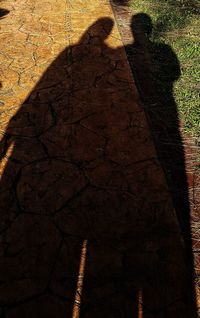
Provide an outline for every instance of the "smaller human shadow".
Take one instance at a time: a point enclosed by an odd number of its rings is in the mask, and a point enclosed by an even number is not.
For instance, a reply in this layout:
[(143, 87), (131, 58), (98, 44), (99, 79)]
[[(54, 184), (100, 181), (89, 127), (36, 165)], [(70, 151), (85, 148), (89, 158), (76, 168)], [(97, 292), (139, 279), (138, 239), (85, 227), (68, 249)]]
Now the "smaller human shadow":
[(190, 284), (192, 301), (194, 304), (194, 272), (191, 236), (191, 221), (187, 178), (185, 164), (183, 141), (180, 132), (180, 124), (177, 106), (174, 96), (173, 88), (174, 84), (181, 76), (181, 70), (179, 61), (175, 53), (169, 45), (151, 40), (151, 36), (154, 28), (152, 22), (151, 17), (144, 13), (139, 13), (132, 17), (131, 27), (134, 39), (134, 43), (125, 47), (127, 55), (134, 77), (151, 132), (159, 161), (163, 169), (173, 201), (186, 249), (186, 256), (191, 272), (191, 279)]
[(125, 47), (128, 57), (140, 95), (143, 105), (151, 130), (159, 159), (164, 170), (168, 185), (172, 195), (177, 214), (185, 240), (189, 243), (190, 239), (190, 217), (188, 195), (188, 187), (185, 168), (184, 150), (179, 128), (179, 116), (173, 90), (174, 83), (181, 75), (180, 65), (177, 57), (169, 45), (164, 44), (151, 41), (151, 34), (153, 29), (153, 25), (151, 19), (147, 14), (141, 13), (133, 16), (131, 27), (134, 38), (134, 43)]

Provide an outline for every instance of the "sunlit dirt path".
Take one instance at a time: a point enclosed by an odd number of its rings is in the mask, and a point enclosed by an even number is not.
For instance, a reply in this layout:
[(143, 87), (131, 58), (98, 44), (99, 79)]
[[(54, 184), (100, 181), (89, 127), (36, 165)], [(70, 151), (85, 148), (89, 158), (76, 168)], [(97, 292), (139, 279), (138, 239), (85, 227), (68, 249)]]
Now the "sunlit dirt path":
[(1, 7), (11, 11), (0, 20), (1, 42), (0, 62), (1, 74), (0, 106), (1, 160), (0, 204), (1, 255), (0, 260), (0, 302), (3, 318), (49, 318), (53, 317), (122, 318), (183, 318), (196, 317), (191, 272), (187, 260), (181, 231), (161, 167), (158, 161), (144, 113), (140, 105), (133, 78), (109, 2), (104, 0), (73, 1), (51, 0), (45, 1), (34, 0), (0, 1)]

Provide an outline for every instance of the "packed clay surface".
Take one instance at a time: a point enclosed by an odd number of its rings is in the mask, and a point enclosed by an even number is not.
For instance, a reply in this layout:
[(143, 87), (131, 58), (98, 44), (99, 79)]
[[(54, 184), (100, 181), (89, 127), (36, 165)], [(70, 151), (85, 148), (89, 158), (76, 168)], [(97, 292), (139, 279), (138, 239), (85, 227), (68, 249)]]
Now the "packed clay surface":
[(1, 1), (1, 6), (10, 12), (0, 20), (1, 42), (0, 62), (1, 74), (0, 106), (1, 158), (0, 204), (1, 253), (0, 264), (0, 302), (2, 306), (2, 318), (73, 317), (83, 242), (87, 241), (87, 245), (81, 301), (80, 317), (105, 318), (109, 317), (182, 318), (196, 317), (191, 265), (187, 260), (187, 251), (181, 229), (163, 171), (159, 162), (145, 114), (141, 106), (133, 77), (110, 3), (106, 0), (84, 1), (40, 0)]

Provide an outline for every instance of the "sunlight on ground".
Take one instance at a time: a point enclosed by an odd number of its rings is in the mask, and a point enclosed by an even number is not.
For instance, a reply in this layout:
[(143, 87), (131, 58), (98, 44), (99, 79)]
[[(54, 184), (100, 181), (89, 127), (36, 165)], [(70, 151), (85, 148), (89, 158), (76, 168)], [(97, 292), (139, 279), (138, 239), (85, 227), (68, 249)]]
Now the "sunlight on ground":
[(87, 250), (88, 240), (84, 240), (82, 246), (81, 254), (80, 259), (79, 271), (77, 281), (77, 285), (75, 293), (75, 297), (72, 315), (72, 318), (79, 318), (80, 314), (80, 308), (81, 304), (82, 294), (84, 283), (85, 271), (87, 256)]

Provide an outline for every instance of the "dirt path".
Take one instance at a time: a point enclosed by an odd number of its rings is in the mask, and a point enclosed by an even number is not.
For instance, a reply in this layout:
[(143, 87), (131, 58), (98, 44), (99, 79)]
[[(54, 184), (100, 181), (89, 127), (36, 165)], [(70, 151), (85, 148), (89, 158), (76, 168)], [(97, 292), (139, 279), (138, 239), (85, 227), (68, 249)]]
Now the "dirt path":
[[(0, 300), (2, 307), (2, 316), (8, 318), (31, 318), (72, 317), (80, 313), (80, 317), (142, 317), (146, 318), (155, 317), (183, 318), (196, 317), (196, 313), (189, 226), (189, 210), (185, 211), (186, 225), (176, 213), (163, 171), (159, 162), (145, 113), (139, 102), (138, 95), (122, 41), (109, 2), (102, 0), (90, 1), (32, 0), (20, 1), (1, 1), (1, 7), (11, 11), (0, 21), (1, 33), (1, 99), (0, 128), (2, 137), (0, 146), (1, 154), (0, 215), (1, 219)], [(81, 254), (84, 250), (85, 262), (81, 261)], [(81, 310), (74, 311), (76, 304)]]

